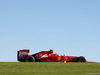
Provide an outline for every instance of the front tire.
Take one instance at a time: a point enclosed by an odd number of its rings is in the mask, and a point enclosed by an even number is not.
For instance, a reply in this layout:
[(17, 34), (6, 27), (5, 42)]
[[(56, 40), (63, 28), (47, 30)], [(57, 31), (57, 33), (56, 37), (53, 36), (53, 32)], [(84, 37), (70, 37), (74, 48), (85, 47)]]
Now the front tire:
[(86, 61), (85, 57), (81, 56), (77, 59), (77, 62), (86, 62)]
[(35, 58), (32, 56), (28, 56), (25, 61), (28, 62), (35, 62)]

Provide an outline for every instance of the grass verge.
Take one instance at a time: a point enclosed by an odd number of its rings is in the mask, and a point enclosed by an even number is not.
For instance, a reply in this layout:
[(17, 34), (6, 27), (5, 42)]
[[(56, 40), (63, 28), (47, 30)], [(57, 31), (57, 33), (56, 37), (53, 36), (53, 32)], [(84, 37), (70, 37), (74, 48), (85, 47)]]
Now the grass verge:
[(100, 73), (100, 63), (70, 63), (54, 62), (0, 62), (0, 75), (89, 75), (93, 73), (98, 74)]

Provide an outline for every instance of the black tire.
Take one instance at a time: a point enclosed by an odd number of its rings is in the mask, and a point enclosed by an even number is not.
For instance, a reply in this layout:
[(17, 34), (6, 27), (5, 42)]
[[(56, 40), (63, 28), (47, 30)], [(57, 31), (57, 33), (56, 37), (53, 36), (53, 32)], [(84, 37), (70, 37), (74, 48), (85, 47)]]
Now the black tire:
[(86, 62), (86, 61), (85, 57), (81, 56), (77, 59), (77, 62)]
[(28, 62), (35, 62), (35, 58), (32, 56), (28, 56), (25, 61)]

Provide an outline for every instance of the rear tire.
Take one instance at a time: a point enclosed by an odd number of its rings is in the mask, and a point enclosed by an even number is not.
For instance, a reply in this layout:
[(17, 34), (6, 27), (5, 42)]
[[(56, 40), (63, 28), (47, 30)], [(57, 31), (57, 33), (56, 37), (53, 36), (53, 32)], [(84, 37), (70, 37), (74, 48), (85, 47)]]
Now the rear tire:
[(25, 61), (28, 62), (35, 62), (35, 58), (32, 56), (28, 56)]
[(85, 57), (81, 56), (77, 59), (77, 62), (86, 62), (86, 61)]

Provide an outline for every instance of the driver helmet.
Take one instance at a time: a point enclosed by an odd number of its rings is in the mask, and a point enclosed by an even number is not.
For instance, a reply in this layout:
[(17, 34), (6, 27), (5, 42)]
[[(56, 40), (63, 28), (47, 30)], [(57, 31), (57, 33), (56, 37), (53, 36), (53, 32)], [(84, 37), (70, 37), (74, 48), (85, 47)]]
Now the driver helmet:
[(50, 53), (53, 53), (53, 49), (50, 49)]
[(50, 51), (53, 51), (53, 49), (50, 49)]

